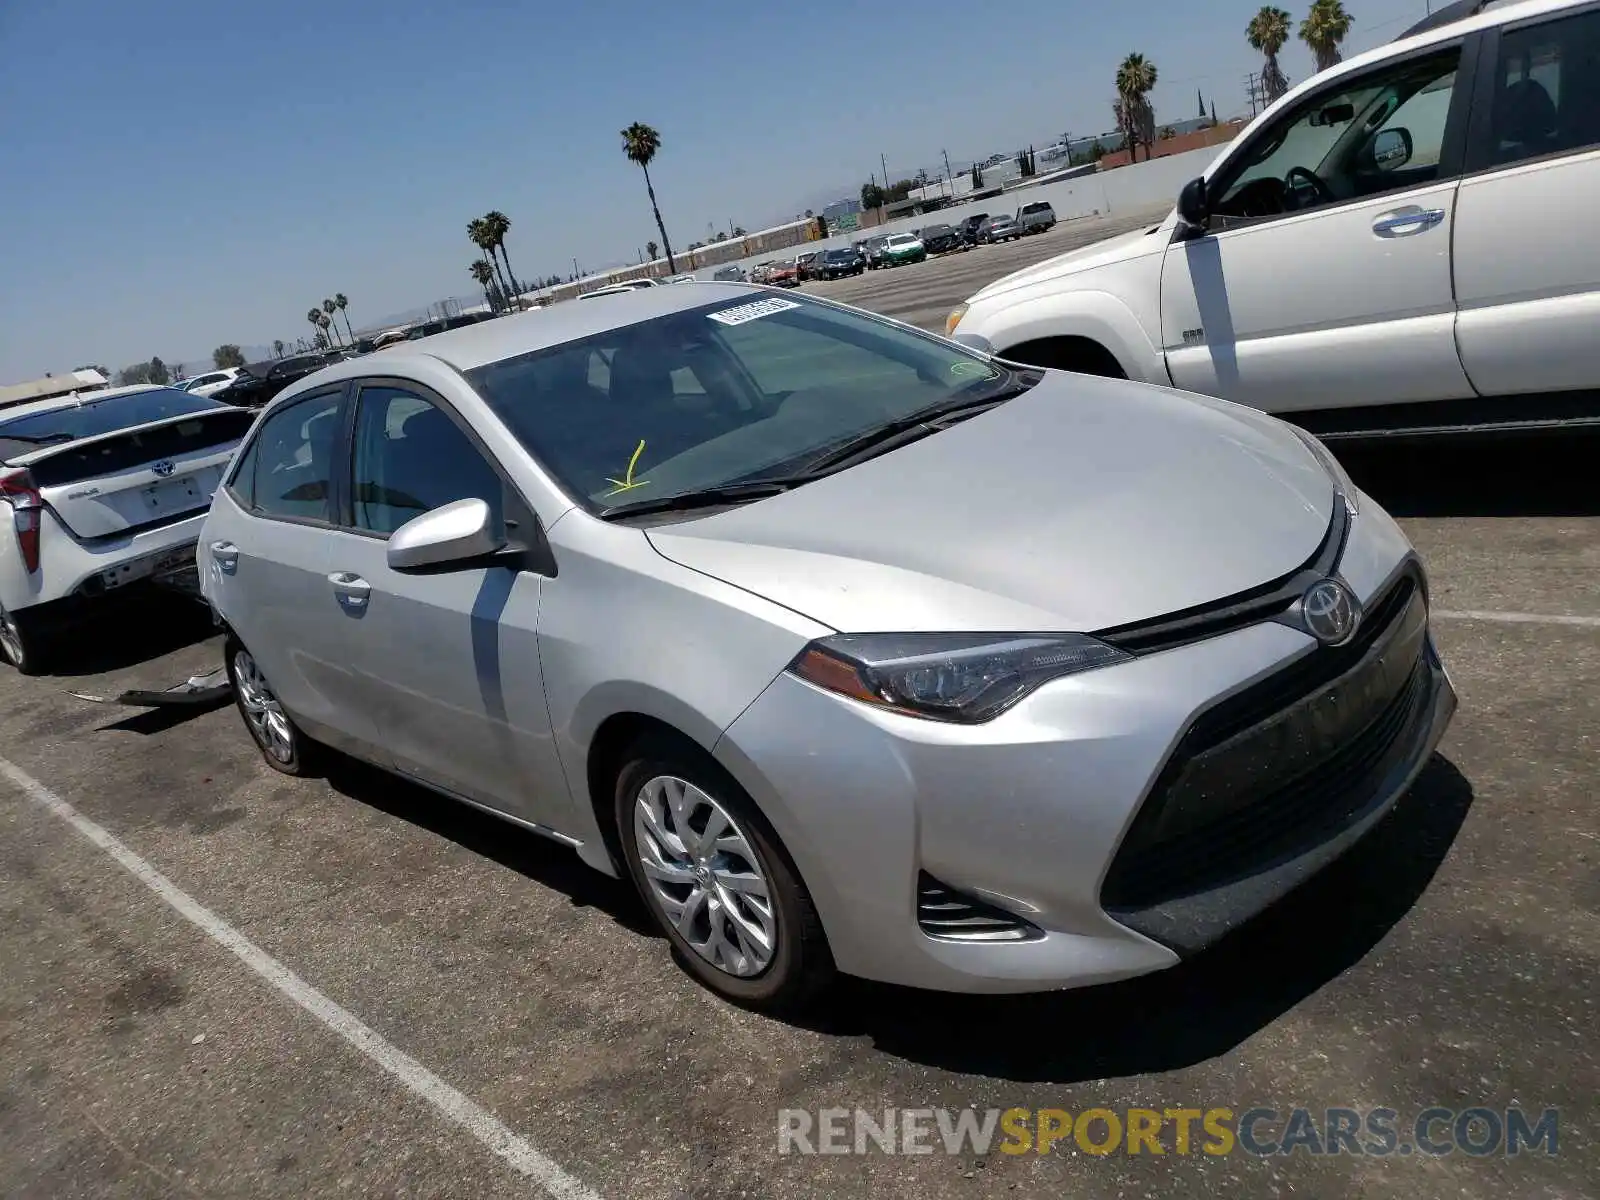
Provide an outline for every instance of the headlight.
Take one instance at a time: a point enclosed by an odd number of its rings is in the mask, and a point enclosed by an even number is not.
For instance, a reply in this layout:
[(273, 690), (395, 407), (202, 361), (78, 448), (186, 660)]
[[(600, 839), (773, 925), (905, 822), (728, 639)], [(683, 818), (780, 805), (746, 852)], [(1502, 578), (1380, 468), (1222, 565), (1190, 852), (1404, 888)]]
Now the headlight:
[(968, 304), (960, 304), (948, 314), (946, 322), (946, 336), (951, 335), (956, 327), (966, 314), (969, 308)]
[(1348, 474), (1327, 446), (1312, 434), (1296, 426), (1290, 426), (1312, 453), (1320, 461), (1340, 492), (1350, 517), (1354, 518), (1358, 513), (1358, 490)]
[(910, 715), (958, 723), (979, 723), (992, 719), (1047, 681), (1127, 660), (1129, 654), (1082, 634), (967, 634), (907, 633), (893, 634), (834, 635), (813, 641), (788, 667), (793, 674), (821, 688), (878, 707)]

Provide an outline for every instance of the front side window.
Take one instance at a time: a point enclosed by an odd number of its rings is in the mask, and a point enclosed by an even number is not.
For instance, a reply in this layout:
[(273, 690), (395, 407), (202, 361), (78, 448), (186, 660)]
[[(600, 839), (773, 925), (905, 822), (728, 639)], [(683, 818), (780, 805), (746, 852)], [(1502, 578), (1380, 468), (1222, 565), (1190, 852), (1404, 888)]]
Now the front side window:
[(468, 378), (484, 399), (573, 496), (592, 510), (685, 493), (795, 470), (829, 448), (923, 410), (998, 393), (1017, 381), (1013, 374), (940, 339), (806, 299), (753, 295), (675, 313), (475, 369)]
[[(325, 522), (330, 519), (332, 452), (338, 430), (341, 397), (336, 393), (296, 401), (272, 413), (263, 421), (230, 484), (242, 500), (248, 497), (252, 511), (261, 516)], [(248, 468), (252, 478), (242, 478)]]
[(1436, 181), (1460, 55), (1457, 46), (1443, 53), (1390, 65), (1352, 78), (1345, 86), (1313, 97), (1269, 126), (1215, 181), (1210, 208), (1220, 227), (1355, 200)]
[(1488, 166), (1499, 166), (1549, 154), (1571, 152), (1600, 144), (1600, 11), (1593, 10), (1574, 16), (1504, 32), (1500, 40)]
[(352, 513), (355, 528), (386, 536), (414, 518), (442, 505), (466, 498), (484, 499), (498, 516), (503, 514), (503, 483), (471, 439), (441, 408), (412, 392), (390, 386), (371, 386), (361, 389), (355, 421), (352, 466)]

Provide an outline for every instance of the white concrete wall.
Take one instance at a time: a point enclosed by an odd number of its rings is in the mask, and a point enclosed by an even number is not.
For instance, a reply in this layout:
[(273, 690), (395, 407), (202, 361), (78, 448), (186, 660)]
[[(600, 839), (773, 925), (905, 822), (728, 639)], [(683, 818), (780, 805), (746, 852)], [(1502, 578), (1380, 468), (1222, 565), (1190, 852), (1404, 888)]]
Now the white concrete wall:
[[(970, 214), (1013, 212), (1026, 202), (1049, 201), (1059, 220), (1109, 213), (1132, 212), (1174, 204), (1182, 185), (1202, 172), (1227, 146), (1212, 146), (1076, 178), (1013, 191), (981, 201), (955, 205), (937, 212), (893, 220), (879, 226), (725, 264), (743, 266), (747, 271), (758, 263), (814, 250), (847, 246), (862, 238), (904, 231), (935, 223), (955, 224)], [(695, 271), (696, 278), (710, 280), (717, 268), (709, 267)]]

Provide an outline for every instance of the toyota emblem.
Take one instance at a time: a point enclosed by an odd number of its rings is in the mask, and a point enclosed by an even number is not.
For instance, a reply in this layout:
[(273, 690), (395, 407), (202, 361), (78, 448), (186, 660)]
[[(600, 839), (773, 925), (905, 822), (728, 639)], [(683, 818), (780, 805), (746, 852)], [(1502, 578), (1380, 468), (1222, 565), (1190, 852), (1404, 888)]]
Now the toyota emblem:
[(153, 464), (153, 469), (156, 475), (164, 478), (172, 475), (175, 468), (174, 463), (169, 460), (162, 460)]
[(1325, 578), (1311, 585), (1303, 595), (1300, 603), (1301, 617), (1306, 630), (1323, 645), (1336, 646), (1347, 642), (1355, 633), (1361, 618), (1360, 606), (1355, 597), (1343, 583), (1335, 579)]

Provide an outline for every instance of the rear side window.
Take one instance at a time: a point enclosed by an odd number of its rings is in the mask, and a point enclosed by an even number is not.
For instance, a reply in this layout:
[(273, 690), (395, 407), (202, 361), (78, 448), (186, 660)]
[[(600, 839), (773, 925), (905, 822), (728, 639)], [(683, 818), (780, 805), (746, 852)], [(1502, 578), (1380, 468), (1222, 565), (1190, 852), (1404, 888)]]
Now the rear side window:
[(1499, 166), (1548, 154), (1570, 152), (1600, 144), (1600, 10), (1504, 32), (1500, 40), (1490, 148), (1491, 165)]
[(267, 417), (245, 454), (230, 486), (242, 497), (248, 490), (251, 510), (261, 516), (303, 521), (330, 521), (332, 453), (338, 430), (340, 397), (338, 393), (301, 399)]

